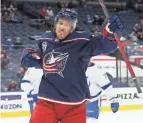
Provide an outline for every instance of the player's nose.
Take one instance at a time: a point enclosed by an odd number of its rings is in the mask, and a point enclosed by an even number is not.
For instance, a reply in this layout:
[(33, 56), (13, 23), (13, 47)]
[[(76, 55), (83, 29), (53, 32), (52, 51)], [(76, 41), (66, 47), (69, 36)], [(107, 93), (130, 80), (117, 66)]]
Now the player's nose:
[(60, 27), (60, 31), (61, 29), (63, 31), (66, 27), (63, 25), (61, 25)]

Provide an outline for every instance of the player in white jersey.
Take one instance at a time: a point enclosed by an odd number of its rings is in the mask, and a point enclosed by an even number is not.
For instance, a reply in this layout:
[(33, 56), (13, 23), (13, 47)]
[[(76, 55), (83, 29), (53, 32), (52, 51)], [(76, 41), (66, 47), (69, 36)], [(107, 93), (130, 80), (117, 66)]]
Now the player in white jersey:
[(90, 62), (90, 64), (86, 72), (87, 79), (89, 86), (90, 92), (92, 97), (91, 102), (88, 102), (86, 106), (87, 118), (87, 123), (92, 120), (93, 121), (98, 119), (100, 111), (101, 103), (101, 95), (102, 91), (104, 91), (106, 96), (107, 96), (107, 98), (111, 103), (111, 108), (114, 113), (118, 111), (119, 106), (118, 99), (116, 96), (116, 94), (113, 90), (113, 87), (106, 74), (106, 71), (100, 70), (99, 69), (98, 67), (97, 69), (96, 62), (94, 63), (95, 62)]
[(32, 112), (34, 104), (36, 104), (37, 100), (37, 95), (39, 88), (39, 84), (40, 84), (43, 73), (43, 70), (42, 69), (38, 69), (33, 67), (32, 68), (28, 68), (24, 76), (21, 81), (21, 89), (25, 92), (26, 92), (28, 98), (32, 98), (33, 99), (28, 101), (29, 103), (31, 113)]

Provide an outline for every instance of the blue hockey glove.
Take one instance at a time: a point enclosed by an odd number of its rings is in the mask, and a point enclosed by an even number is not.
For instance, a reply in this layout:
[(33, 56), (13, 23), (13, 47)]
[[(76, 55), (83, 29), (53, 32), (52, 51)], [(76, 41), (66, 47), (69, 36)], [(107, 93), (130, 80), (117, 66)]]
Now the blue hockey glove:
[[(21, 58), (21, 64), (25, 66), (26, 67), (33, 67), (37, 65), (38, 63), (38, 61), (36, 57), (32, 56), (32, 54), (35, 54), (36, 56), (36, 53), (33, 49), (29, 48), (25, 49), (22, 53)], [(38, 54), (37, 55), (38, 57)]]
[(120, 18), (116, 15), (114, 15), (110, 17), (109, 20), (109, 24), (108, 29), (109, 27), (110, 32), (114, 33), (118, 33), (122, 31), (124, 27), (123, 23)]
[(119, 102), (118, 102), (116, 97), (112, 97), (114, 98), (110, 99), (111, 103), (111, 108), (113, 113), (116, 113), (118, 111), (119, 107)]
[(118, 33), (122, 31), (124, 27), (123, 23), (120, 18), (116, 15), (112, 16), (111, 16), (108, 21), (105, 25), (105, 27), (102, 32), (105, 37), (110, 40), (115, 40), (114, 34), (112, 33)]

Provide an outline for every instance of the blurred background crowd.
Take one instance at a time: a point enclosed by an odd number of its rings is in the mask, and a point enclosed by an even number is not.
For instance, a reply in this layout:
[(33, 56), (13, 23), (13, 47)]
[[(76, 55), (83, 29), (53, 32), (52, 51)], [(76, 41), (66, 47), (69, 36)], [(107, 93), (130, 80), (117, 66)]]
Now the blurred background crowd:
[[(20, 81), (24, 74), (27, 69), (20, 65), (20, 54), (23, 48), (28, 47), (32, 47), (36, 48), (37, 47), (36, 43), (36, 39), (44, 32), (53, 29), (54, 23), (54, 18), (56, 14), (60, 9), (65, 8), (74, 8), (78, 13), (78, 25), (76, 29), (78, 31), (90, 31), (95, 35), (101, 32), (105, 17), (102, 9), (97, 0), (1, 0), (1, 48), (0, 46), (1, 54), (1, 92), (14, 91), (20, 91)], [(112, 15), (116, 14), (124, 21), (125, 28), (121, 34), (124, 40), (129, 40), (132, 42), (124, 47), (129, 57), (135, 57), (140, 58), (138, 62), (133, 61), (132, 64), (142, 69), (143, 69), (143, 0), (105, 0), (108, 9), (110, 14)], [(129, 87), (134, 85), (126, 81), (125, 85)], [(139, 80), (142, 87), (143, 85), (143, 75)], [(123, 81), (120, 81), (116, 87), (120, 87)], [(120, 59), (122, 59), (122, 55), (118, 56), (114, 55)], [(118, 69), (122, 69), (120, 66)], [(118, 77), (121, 78), (121, 76)]]

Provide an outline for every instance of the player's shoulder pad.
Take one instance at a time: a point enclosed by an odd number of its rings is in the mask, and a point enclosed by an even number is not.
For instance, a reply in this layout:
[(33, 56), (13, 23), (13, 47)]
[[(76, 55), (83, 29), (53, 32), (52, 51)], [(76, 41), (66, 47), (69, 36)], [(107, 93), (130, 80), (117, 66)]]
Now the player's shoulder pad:
[(92, 33), (84, 31), (77, 31), (73, 32), (73, 34), (71, 36), (72, 39), (84, 39), (82, 40), (86, 39), (84, 40), (90, 40), (92, 37)]

